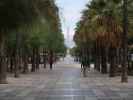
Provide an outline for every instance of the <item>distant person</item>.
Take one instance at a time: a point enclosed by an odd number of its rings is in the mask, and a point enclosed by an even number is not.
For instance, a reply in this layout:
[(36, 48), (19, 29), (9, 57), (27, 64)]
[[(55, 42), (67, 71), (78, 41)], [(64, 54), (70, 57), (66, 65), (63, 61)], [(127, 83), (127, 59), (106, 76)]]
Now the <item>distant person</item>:
[(53, 59), (54, 61), (53, 57), (53, 53), (54, 52), (50, 51), (49, 56), (49, 63), (51, 71), (53, 67), (53, 61), (54, 63)]
[(65, 55), (64, 53), (63, 56), (63, 60), (64, 62)]

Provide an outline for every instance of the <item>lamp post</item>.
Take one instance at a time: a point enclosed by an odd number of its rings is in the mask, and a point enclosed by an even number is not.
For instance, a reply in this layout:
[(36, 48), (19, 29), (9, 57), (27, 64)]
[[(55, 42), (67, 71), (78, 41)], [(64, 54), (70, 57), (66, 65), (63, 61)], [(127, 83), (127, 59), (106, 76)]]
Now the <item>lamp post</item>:
[(128, 27), (128, 19), (127, 4), (127, 0), (123, 0), (123, 27), (122, 42), (123, 42), (122, 45), (123, 52), (122, 53), (123, 58), (122, 65), (122, 70), (121, 81), (122, 83), (127, 82), (128, 82), (127, 68), (128, 66), (127, 61), (128, 63), (127, 59), (128, 55), (128, 45), (127, 41)]

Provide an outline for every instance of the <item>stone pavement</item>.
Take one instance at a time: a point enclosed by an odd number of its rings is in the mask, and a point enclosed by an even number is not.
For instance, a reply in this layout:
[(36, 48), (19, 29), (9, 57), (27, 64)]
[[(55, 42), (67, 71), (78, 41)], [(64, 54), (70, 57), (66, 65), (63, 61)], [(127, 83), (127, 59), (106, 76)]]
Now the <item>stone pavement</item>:
[(59, 62), (55, 65), (53, 70), (49, 70), (49, 68), (45, 69), (42, 68), (41, 70), (35, 73), (30, 73), (26, 75), (21, 75), (21, 77), (17, 79), (14, 78), (10, 76), (8, 79), (9, 84), (5, 85), (0, 85), (0, 100), (133, 100), (133, 77), (129, 77), (129, 83), (125, 84), (120, 83), (120, 77), (110, 78), (106, 75), (102, 75), (92, 69), (91, 70), (88, 74), (88, 78), (83, 78), (81, 73), (80, 70), (80, 65), (73, 62), (73, 59), (69, 56), (67, 57), (66, 57), (64, 61)]

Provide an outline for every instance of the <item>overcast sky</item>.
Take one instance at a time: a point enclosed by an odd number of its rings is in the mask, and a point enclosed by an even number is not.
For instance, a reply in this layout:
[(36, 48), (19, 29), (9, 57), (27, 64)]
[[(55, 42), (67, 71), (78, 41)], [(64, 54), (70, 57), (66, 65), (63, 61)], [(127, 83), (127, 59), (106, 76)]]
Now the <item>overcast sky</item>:
[(70, 47), (74, 46), (73, 38), (74, 32), (74, 28), (76, 27), (76, 23), (80, 20), (82, 10), (85, 9), (85, 5), (87, 4), (89, 0), (56, 0), (56, 2), (58, 6), (60, 11), (60, 15), (62, 24), (62, 29), (65, 36), (67, 46)]

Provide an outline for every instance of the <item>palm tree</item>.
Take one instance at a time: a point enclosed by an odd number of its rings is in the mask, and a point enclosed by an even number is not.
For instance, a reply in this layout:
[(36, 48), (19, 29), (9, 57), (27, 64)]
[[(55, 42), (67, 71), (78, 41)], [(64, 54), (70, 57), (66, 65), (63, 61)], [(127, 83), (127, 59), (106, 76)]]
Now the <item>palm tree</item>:
[(128, 63), (127, 59), (128, 55), (128, 50), (127, 52), (128, 47), (127, 44), (128, 46), (127, 41), (128, 25), (128, 19), (127, 14), (128, 16), (127, 7), (127, 0), (123, 0), (123, 31), (122, 38), (123, 44), (122, 42), (123, 52), (123, 56), (122, 69), (122, 73), (121, 82), (128, 82), (127, 73), (127, 67), (128, 69), (127, 65), (128, 67), (127, 63)]

